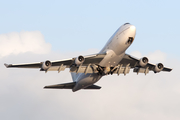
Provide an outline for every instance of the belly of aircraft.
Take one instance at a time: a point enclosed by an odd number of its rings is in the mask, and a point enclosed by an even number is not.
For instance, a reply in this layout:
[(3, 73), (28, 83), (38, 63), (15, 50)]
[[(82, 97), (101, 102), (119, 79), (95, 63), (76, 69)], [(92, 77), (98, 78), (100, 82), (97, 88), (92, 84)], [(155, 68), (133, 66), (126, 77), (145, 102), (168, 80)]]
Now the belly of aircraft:
[[(92, 85), (98, 81), (102, 76), (103, 75), (96, 73), (94, 73), (90, 74), (92, 73), (87, 74), (81, 73), (76, 81), (75, 80), (76, 84), (74, 88), (73, 87), (73, 92), (74, 92), (81, 89), (85, 88)], [(113, 67), (117, 66), (122, 59), (124, 55), (124, 53), (122, 54), (117, 56), (117, 55), (112, 57), (108, 59), (103, 59), (101, 62), (101, 64), (104, 64), (104, 67)]]
[(117, 55), (115, 53), (112, 57), (111, 55), (104, 58), (99, 64), (101, 67), (113, 67), (117, 66), (122, 59), (125, 53), (120, 54), (122, 55)]
[(85, 88), (92, 85), (99, 80), (102, 76), (102, 75), (95, 73), (90, 74), (90, 73), (85, 75), (83, 72), (76, 81), (76, 85), (74, 86), (73, 91), (74, 92), (81, 89)]

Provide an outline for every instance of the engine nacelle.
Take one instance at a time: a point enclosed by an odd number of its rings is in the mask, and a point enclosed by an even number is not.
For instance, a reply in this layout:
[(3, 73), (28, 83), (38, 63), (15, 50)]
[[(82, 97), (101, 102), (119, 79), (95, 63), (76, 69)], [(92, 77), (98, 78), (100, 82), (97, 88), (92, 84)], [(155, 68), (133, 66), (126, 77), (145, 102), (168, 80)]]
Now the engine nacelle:
[(46, 70), (51, 67), (52, 63), (48, 60), (44, 62), (43, 61), (42, 68), (40, 69)]
[(75, 60), (75, 64), (78, 65), (82, 64), (85, 60), (85, 58), (84, 57), (80, 55), (81, 56), (78, 56)]
[(142, 68), (143, 67), (147, 65), (148, 61), (149, 61), (147, 57), (144, 57), (140, 59), (139, 64)]
[(160, 63), (156, 64), (156, 65), (154, 69), (155, 74), (156, 73), (161, 71), (164, 67), (165, 66), (161, 63)]

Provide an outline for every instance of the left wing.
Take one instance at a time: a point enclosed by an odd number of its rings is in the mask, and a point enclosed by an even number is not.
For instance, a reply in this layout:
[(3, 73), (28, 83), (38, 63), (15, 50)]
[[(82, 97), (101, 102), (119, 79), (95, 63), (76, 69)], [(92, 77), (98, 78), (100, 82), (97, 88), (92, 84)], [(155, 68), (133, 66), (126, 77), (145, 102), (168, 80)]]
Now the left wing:
[[(31, 63), (19, 64), (3, 64), (8, 68), (40, 68), (42, 72), (43, 71), (59, 71), (59, 72), (65, 69), (65, 68), (69, 68), (73, 66), (71, 65), (75, 65), (76, 59), (79, 58), (78, 56), (77, 58), (63, 59), (65, 60), (50, 61), (48, 60), (44, 62)], [(97, 64), (104, 58), (105, 54), (95, 54), (93, 55), (86, 56), (84, 57), (82, 56), (84, 61), (83, 61), (81, 65), (84, 66), (88, 66), (90, 64)]]
[[(149, 63), (145, 64), (144, 66), (142, 65), (141, 67), (140, 63), (142, 59), (138, 59), (134, 57), (130, 56), (132, 55), (125, 54), (123, 58), (120, 62), (119, 64), (123, 64), (123, 66), (127, 66), (127, 64), (130, 68), (134, 68), (134, 72), (139, 72), (137, 71), (142, 72), (140, 71), (145, 72), (146, 70), (150, 71), (149, 70), (156, 72), (155, 73), (162, 71), (170, 72), (172, 69), (170, 68), (164, 67), (162, 63), (157, 64), (157, 65)], [(148, 62), (148, 60), (146, 61)]]

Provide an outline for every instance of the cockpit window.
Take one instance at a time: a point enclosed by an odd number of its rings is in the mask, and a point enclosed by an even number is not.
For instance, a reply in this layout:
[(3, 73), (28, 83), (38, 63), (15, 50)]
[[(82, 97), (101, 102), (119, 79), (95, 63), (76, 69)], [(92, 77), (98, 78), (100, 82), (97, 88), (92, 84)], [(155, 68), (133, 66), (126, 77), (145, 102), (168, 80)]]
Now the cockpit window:
[(126, 23), (123, 25), (129, 24), (131, 23)]

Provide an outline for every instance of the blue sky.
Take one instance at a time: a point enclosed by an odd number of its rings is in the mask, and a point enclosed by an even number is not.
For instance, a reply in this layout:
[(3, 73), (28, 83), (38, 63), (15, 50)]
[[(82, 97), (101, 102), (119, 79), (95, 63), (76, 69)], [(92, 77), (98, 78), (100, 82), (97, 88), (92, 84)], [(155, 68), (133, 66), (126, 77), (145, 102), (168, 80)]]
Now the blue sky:
[(0, 13), (1, 17), (0, 22), (1, 29), (0, 30), (0, 34), (13, 32), (28, 31), (33, 31), (37, 30), (41, 32), (44, 36), (45, 41), (52, 45), (52, 50), (55, 51), (67, 52), (74, 51), (82, 51), (94, 48), (99, 50), (104, 46), (106, 42), (119, 26), (127, 22), (129, 22), (137, 27), (137, 32), (135, 40), (132, 46), (128, 49), (127, 53), (136, 50), (140, 51), (144, 54), (148, 53), (155, 50), (160, 50), (171, 55), (176, 56), (179, 51), (179, 37), (178, 37), (180, 25), (179, 23), (180, 19), (179, 14), (179, 6), (180, 2), (177, 0), (167, 1), (169, 0), (150, 1), (152, 0), (147, 1), (137, 0), (136, 1), (130, 0), (125, 0), (121, 1), (117, 0), (108, 1), (106, 0), (102, 1), (98, 0), (85, 1), (81, 0), (74, 1), (70, 0), (64, 1), (40, 1), (33, 0), (29, 1), (18, 0), (14, 1), (9, 1), (2, 1), (0, 5)]
[[(0, 118), (4, 119), (27, 120), (47, 120), (51, 119), (56, 120), (62, 119), (63, 120), (101, 120), (99, 119), (108, 120), (133, 120), (179, 120), (180, 116), (180, 83), (179, 79), (180, 57), (179, 53), (180, 49), (179, 32), (180, 25), (179, 6), (180, 2), (176, 0), (169, 1), (165, 0), (154, 1), (150, 0), (142, 1), (144, 0), (115, 0), (107, 1), (93, 0), (89, 1), (79, 0), (74, 1), (72, 0), (55, 1), (35, 0), (28, 1), (22, 0), (7, 0), (0, 2), (0, 86)], [(152, 63), (162, 62), (165, 66), (173, 68), (173, 71), (169, 73), (165, 72), (161, 72), (157, 74), (151, 72), (147, 75), (141, 74), (138, 75), (131, 70), (126, 76), (120, 75), (105, 76), (95, 84), (103, 88), (98, 91), (89, 91), (81, 90), (75, 93), (70, 90), (44, 90), (43, 87), (47, 85), (72, 82), (72, 80), (68, 69), (59, 74), (56, 72), (40, 72), (39, 69), (6, 69), (3, 63), (18, 63), (41, 62), (47, 60), (56, 60), (75, 57), (79, 55), (91, 54), (99, 51), (104, 46), (107, 41), (120, 25), (128, 22), (136, 26), (136, 37), (132, 45), (128, 48), (127, 52), (138, 57), (147, 56)]]

